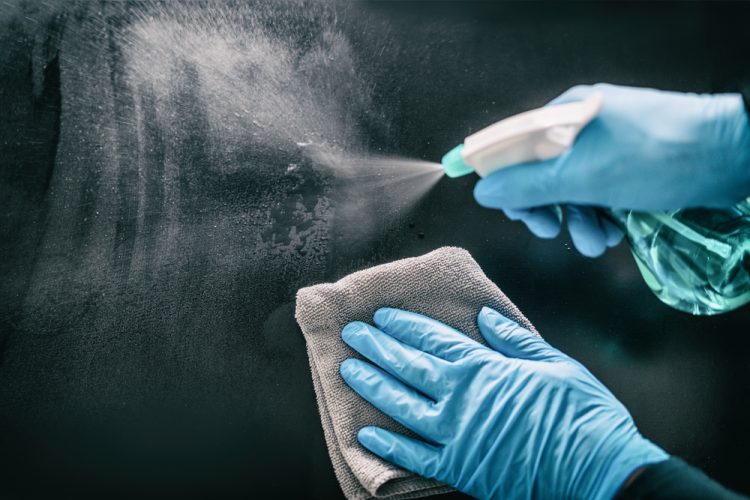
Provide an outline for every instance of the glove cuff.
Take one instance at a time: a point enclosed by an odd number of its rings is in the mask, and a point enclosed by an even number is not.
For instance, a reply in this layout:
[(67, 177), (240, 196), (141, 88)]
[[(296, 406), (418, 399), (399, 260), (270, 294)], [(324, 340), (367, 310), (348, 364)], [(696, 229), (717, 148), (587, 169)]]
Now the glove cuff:
[(639, 467), (664, 461), (669, 458), (669, 454), (650, 441), (646, 439), (636, 432), (632, 438), (626, 441), (622, 447), (602, 462), (597, 474), (588, 483), (593, 487), (585, 497), (600, 500), (612, 500), (624, 485), (628, 479)]
[(611, 500), (622, 488), (630, 476), (640, 467), (669, 459), (669, 454), (641, 435), (633, 428), (624, 435), (615, 433), (607, 438), (599, 447), (600, 452), (595, 454), (587, 466), (581, 469), (577, 485), (573, 487), (572, 497), (600, 500)]

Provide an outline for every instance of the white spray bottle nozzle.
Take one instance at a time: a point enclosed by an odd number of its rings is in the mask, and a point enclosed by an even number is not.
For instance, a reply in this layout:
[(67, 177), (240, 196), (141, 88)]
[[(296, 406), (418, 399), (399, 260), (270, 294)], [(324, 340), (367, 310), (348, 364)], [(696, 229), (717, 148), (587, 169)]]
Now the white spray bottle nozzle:
[(572, 145), (581, 129), (585, 127), (600, 111), (603, 99), (601, 93), (596, 92), (581, 101), (544, 107), (522, 113), (502, 120), (466, 138), (463, 144), (459, 145), (444, 156), (442, 162), (445, 173), (450, 177), (456, 177), (476, 171), (482, 178), (498, 169), (517, 164), (545, 160), (558, 156)]

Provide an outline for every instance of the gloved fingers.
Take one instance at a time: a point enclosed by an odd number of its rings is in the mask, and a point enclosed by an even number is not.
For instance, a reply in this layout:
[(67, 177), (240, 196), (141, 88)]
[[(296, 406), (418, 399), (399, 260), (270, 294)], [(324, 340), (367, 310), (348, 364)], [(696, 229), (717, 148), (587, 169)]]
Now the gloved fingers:
[(445, 384), (443, 375), (448, 365), (445, 361), (406, 344), (368, 324), (360, 322), (354, 322), (347, 325), (342, 331), (341, 335), (344, 342), (371, 361), (376, 365), (405, 383), (435, 399), (439, 397)]
[(561, 202), (560, 184), (557, 180), (559, 168), (557, 163), (563, 161), (567, 152), (561, 156), (544, 161), (516, 165), (497, 170), (486, 177), (478, 181), (474, 189), (475, 200), (484, 207), (496, 209), (521, 209), (555, 204)]
[(607, 248), (608, 237), (604, 230), (600, 224), (599, 218), (594, 208), (574, 205), (566, 205), (566, 212), (568, 229), (573, 243), (576, 248), (582, 255), (593, 258), (601, 256)]
[(517, 221), (522, 220), (529, 215), (532, 209), (502, 209), (503, 212), (509, 220), (513, 221)]
[(377, 427), (362, 427), (358, 433), (358, 440), (364, 447), (385, 460), (424, 477), (439, 479), (439, 448), (415, 439)]
[(384, 371), (364, 361), (350, 358), (340, 364), (340, 373), (345, 382), (362, 397), (384, 413), (411, 430), (424, 437), (436, 441), (443, 436), (436, 436), (434, 421), (437, 411), (432, 401)]
[(448, 361), (455, 361), (464, 357), (466, 353), (483, 346), (460, 332), (434, 319), (412, 312), (390, 308), (382, 308), (374, 313), (374, 322), (376, 326), (397, 339), (420, 350)]
[(546, 239), (551, 239), (557, 237), (560, 232), (562, 224), (562, 215), (558, 206), (545, 206), (526, 209), (505, 209), (503, 213), (511, 220), (521, 220), (535, 236)]
[(488, 307), (483, 307), (480, 311), (478, 317), (478, 324), (480, 332), (491, 347), (502, 354), (514, 358), (538, 361), (552, 361), (567, 358), (564, 354), (551, 346), (540, 337), (534, 334), (498, 312)]
[(601, 226), (604, 230), (606, 235), (606, 246), (612, 248), (620, 244), (624, 237), (623, 231), (603, 213), (598, 213)]

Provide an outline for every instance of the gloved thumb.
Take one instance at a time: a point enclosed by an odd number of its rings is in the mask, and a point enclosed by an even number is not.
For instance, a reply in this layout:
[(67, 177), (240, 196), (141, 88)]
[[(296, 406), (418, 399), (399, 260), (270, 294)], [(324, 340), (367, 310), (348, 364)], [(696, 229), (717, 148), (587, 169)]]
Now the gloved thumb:
[(477, 202), (484, 207), (496, 209), (518, 209), (557, 204), (562, 201), (557, 173), (558, 162), (564, 161), (565, 156), (570, 153), (570, 149), (561, 156), (549, 160), (531, 163), (520, 164), (497, 170), (486, 177), (478, 181), (474, 189), (474, 196)]
[(553, 361), (567, 358), (564, 354), (551, 346), (543, 339), (492, 309), (488, 307), (483, 307), (478, 316), (478, 325), (481, 333), (491, 347), (502, 354), (509, 357), (538, 361)]

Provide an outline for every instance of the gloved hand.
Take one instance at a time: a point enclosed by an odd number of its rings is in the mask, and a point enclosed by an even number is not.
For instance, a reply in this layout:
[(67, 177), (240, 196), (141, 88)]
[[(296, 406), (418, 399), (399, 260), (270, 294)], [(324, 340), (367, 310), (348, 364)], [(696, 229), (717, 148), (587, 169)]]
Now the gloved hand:
[(637, 467), (668, 459), (666, 453), (640, 435), (625, 407), (584, 367), (527, 330), (489, 308), (483, 308), (477, 317), (480, 331), (491, 347), (484, 346), (442, 323), (415, 313), (385, 308), (374, 313), (374, 327), (360, 322), (349, 323), (342, 331), (343, 340), (375, 365), (356, 359), (345, 360), (339, 368), (344, 379), (362, 397), (424, 439), (418, 440), (376, 427), (363, 427), (358, 434), (359, 442), (376, 455), (423, 476), (437, 479), (478, 498), (557, 498), (610, 499)]
[(658, 211), (700, 206), (705, 207), (728, 206), (750, 196), (750, 128), (741, 96), (737, 94), (698, 95), (601, 84), (574, 87), (552, 101), (550, 105), (581, 100), (594, 91), (603, 93), (603, 107), (599, 115), (583, 129), (571, 149), (559, 157), (551, 160), (501, 169), (478, 182), (474, 192), (477, 202), (486, 207), (501, 209), (513, 220), (523, 220), (533, 233), (545, 239), (559, 235), (562, 217), (551, 205), (567, 203), (568, 227), (574, 244), (581, 253), (588, 256), (598, 256), (622, 239), (622, 235), (595, 207), (609, 207), (645, 211)]

